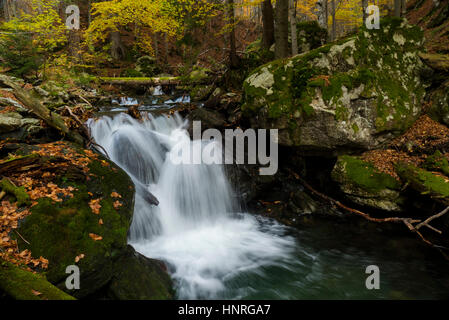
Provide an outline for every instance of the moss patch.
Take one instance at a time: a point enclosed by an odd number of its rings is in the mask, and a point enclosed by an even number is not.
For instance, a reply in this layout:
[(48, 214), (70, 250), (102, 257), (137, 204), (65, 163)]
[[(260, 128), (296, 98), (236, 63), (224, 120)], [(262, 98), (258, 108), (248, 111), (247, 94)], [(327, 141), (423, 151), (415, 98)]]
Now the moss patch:
[(8, 262), (0, 260), (0, 289), (6, 297), (18, 300), (75, 300), (74, 298), (54, 286), (46, 280), (44, 276), (38, 275), (22, 269)]

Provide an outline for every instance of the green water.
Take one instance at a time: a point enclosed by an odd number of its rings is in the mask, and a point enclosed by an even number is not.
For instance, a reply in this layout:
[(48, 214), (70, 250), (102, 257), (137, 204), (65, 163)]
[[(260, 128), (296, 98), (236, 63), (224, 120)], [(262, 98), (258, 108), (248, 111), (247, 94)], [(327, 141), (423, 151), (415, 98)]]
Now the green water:
[[(423, 244), (406, 231), (402, 233), (399, 226), (395, 229), (388, 231), (376, 224), (362, 224), (338, 220), (318, 219), (307, 225), (303, 225), (297, 230), (289, 230), (289, 235), (295, 237), (297, 245), (295, 251), (296, 261), (283, 261), (288, 265), (263, 267), (255, 272), (243, 272), (225, 282), (227, 289), (219, 298), (265, 299), (449, 299), (449, 274), (448, 264), (437, 251)], [(365, 283), (368, 276), (365, 272), (368, 265), (377, 265), (380, 270), (380, 289), (367, 290)]]

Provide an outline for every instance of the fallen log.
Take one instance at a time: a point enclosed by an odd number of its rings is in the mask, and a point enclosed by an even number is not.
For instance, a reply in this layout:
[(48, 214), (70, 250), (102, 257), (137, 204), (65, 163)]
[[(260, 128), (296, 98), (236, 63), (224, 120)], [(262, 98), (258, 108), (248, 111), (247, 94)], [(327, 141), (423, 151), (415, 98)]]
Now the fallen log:
[(54, 128), (63, 133), (70, 140), (79, 144), (83, 144), (84, 140), (81, 135), (76, 132), (71, 132), (66, 125), (61, 117), (56, 113), (52, 112), (47, 108), (39, 101), (35, 98), (28, 92), (19, 85), (6, 76), (0, 74), (0, 83), (8, 87), (12, 88), (14, 92), (14, 96), (22, 103), (25, 108), (29, 110), (39, 118), (46, 122), (49, 126)]

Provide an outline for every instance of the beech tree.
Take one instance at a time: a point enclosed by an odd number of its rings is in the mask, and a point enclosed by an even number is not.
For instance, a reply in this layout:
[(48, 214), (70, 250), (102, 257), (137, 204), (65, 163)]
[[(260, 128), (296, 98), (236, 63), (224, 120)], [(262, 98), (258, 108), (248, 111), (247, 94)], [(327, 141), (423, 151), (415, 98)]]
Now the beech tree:
[(276, 0), (275, 21), (275, 55), (276, 59), (288, 57), (289, 56), (288, 29), (289, 19), (288, 21), (289, 11), (289, 0)]

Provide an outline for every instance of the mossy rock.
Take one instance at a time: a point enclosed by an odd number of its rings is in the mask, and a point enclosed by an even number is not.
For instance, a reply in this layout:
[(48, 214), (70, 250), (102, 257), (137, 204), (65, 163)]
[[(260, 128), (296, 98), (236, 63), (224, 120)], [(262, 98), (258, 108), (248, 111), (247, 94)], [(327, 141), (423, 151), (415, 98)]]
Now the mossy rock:
[(423, 42), (423, 33), (420, 28), (408, 25), (403, 19), (390, 18), (381, 20), (381, 30), (368, 30), (364, 27), (355, 35), (290, 58), (271, 62), (256, 69), (244, 82), (244, 103), (241, 110), (251, 119), (253, 127), (280, 129), (279, 143), (283, 145), (301, 147), (306, 150), (325, 152), (334, 151), (341, 155), (349, 150), (366, 150), (378, 147), (409, 128), (419, 116), (425, 91), (420, 75), (424, 66), (418, 54)]
[(202, 101), (206, 101), (215, 89), (215, 86), (211, 85), (195, 85), (190, 91), (190, 97), (192, 101), (197, 102)]
[[(49, 267), (45, 274), (49, 281), (65, 291), (66, 267), (70, 265), (78, 265), (81, 273), (81, 289), (69, 293), (77, 297), (84, 297), (105, 285), (112, 277), (114, 260), (126, 249), (128, 231), (132, 219), (134, 202), (134, 185), (126, 173), (113, 163), (98, 155), (98, 160), (93, 160), (88, 166), (90, 171), (88, 179), (82, 174), (69, 170), (65, 175), (59, 176), (55, 182), (60, 187), (74, 186), (73, 198), (68, 198), (61, 202), (56, 202), (48, 198), (39, 199), (37, 204), (30, 209), (31, 215), (27, 217), (20, 223), (18, 231), (29, 243), (25, 243), (21, 238), (17, 238), (20, 250), (29, 249), (35, 257), (42, 256), (49, 260)], [(94, 214), (89, 205), (90, 200), (101, 198), (99, 215)], [(85, 152), (75, 145), (71, 145), (72, 149), (81, 155)], [(101, 236), (102, 241), (94, 241), (89, 234)], [(110, 197), (112, 192), (116, 192), (123, 197), (119, 199)], [(75, 258), (83, 253), (85, 257), (75, 264)], [(114, 203), (117, 199), (123, 204), (115, 210)], [(101, 218), (103, 224), (98, 223)]]
[(350, 200), (360, 205), (366, 206), (387, 211), (401, 211), (403, 200), (400, 193), (401, 187), (401, 183), (393, 177), (385, 173), (378, 171), (371, 163), (364, 161), (357, 157), (349, 156), (340, 156), (331, 174), (333, 180), (338, 183), (341, 190)]
[(171, 278), (165, 270), (165, 265), (160, 261), (148, 258), (136, 252), (133, 247), (128, 246), (125, 253), (115, 264), (113, 278), (108, 286), (107, 293), (109, 299), (128, 300), (165, 300), (172, 299), (174, 295)]
[(427, 158), (424, 165), (425, 169), (433, 171), (438, 171), (446, 175), (447, 176), (449, 176), (449, 162), (446, 157), (444, 157), (442, 153), (438, 150), (435, 153)]
[(427, 196), (445, 205), (449, 205), (449, 178), (442, 174), (438, 174), (410, 165), (402, 163), (398, 163), (396, 166), (396, 171), (403, 181), (407, 181), (410, 187), (423, 195)]
[(328, 35), (327, 30), (319, 26), (318, 21), (302, 21), (297, 23), (297, 37), (299, 52), (302, 53), (315, 49), (325, 44), (327, 40)]
[(3, 260), (0, 259), (0, 299), (7, 298), (17, 300), (74, 300), (76, 299), (56, 287), (46, 280), (44, 276), (30, 272)]

